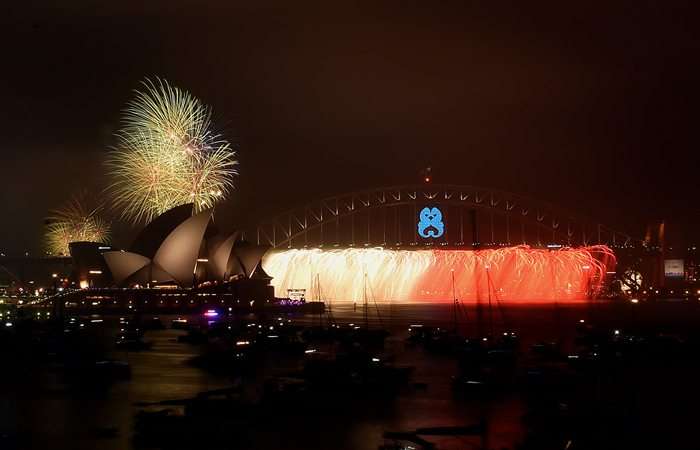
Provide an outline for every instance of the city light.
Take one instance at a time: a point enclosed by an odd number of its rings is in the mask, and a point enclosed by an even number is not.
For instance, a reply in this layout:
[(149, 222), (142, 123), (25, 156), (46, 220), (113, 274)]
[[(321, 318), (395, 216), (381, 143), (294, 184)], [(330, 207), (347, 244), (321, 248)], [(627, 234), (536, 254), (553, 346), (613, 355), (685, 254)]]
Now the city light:
[(209, 317), (216, 317), (220, 314), (215, 310), (211, 309), (204, 311), (204, 316)]

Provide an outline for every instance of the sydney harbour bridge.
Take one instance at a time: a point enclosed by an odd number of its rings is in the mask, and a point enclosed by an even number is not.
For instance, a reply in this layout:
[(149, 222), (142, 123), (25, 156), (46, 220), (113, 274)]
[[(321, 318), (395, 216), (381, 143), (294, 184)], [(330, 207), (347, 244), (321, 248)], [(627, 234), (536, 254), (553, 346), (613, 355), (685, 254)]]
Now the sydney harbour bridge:
[[(444, 301), (456, 296), (472, 301), (496, 293), (506, 300), (523, 301), (584, 300), (599, 295), (601, 286), (625, 271), (614, 265), (620, 254), (637, 252), (642, 246), (640, 241), (597, 222), (546, 202), (499, 190), (473, 186), (418, 184), (369, 189), (316, 200), (262, 221), (252, 229), (235, 231), (226, 240), (233, 254), (242, 248), (234, 240), (247, 245), (245, 252), (258, 254), (259, 268), (247, 267), (245, 278), (261, 273), (270, 276), (275, 297), (286, 297), (289, 290), (304, 290), (310, 297), (323, 295), (338, 301), (358, 301), (368, 287), (380, 301)], [(127, 306), (133, 301), (142, 305), (190, 305), (213, 300), (211, 286), (199, 293), (188, 289), (186, 300), (181, 293), (159, 291), (157, 301), (150, 300), (142, 282), (139, 291), (108, 291), (118, 285), (102, 285), (105, 292)], [(196, 256), (194, 288), (206, 275), (213, 259), (200, 251)], [(195, 247), (209, 248), (216, 239), (208, 239), (209, 230)], [(228, 293), (222, 297), (224, 303), (239, 302), (241, 295)], [(225, 273), (232, 273), (231, 264), (249, 266), (247, 261), (234, 262), (232, 255)], [(85, 298), (81, 304), (89, 305), (93, 300)], [(142, 237), (156, 234), (142, 232)]]
[[(419, 184), (395, 186), (358, 191), (317, 200), (287, 211), (261, 223), (254, 232), (257, 243), (278, 249), (314, 247), (353, 247), (372, 246), (395, 247), (436, 246), (451, 248), (485, 248), (516, 245), (528, 245), (534, 247), (606, 245), (612, 248), (630, 247), (639, 244), (628, 235), (614, 230), (600, 223), (551, 204), (520, 195), (499, 190), (475, 186)], [(438, 235), (420, 235), (420, 214), (425, 208), (438, 210), (444, 227)]]
[(504, 191), (474, 186), (452, 185), (436, 185), (427, 183), (370, 189), (324, 198), (287, 211), (259, 224), (254, 231), (255, 242), (273, 248), (263, 260), (263, 267), (273, 277), (277, 295), (296, 287), (318, 292), (318, 284), (324, 285), (327, 297), (357, 300), (364, 295), (364, 285), (368, 283), (378, 299), (441, 301), (454, 297), (475, 301), (496, 291), (504, 299), (514, 301), (551, 301), (555, 299), (582, 301), (598, 295), (616, 272), (616, 253), (642, 246), (628, 235), (549, 203)]

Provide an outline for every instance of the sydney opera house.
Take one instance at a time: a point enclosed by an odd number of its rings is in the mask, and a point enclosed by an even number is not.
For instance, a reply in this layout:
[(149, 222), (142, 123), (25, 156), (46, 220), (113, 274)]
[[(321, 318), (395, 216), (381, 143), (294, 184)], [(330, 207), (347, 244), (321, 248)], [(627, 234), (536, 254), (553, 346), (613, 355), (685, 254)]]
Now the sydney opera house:
[(261, 268), (261, 259), (269, 247), (251, 244), (241, 240), (237, 232), (226, 234), (219, 233), (212, 221), (212, 210), (206, 210), (193, 215), (191, 203), (170, 210), (155, 219), (144, 228), (128, 249), (119, 251), (92, 242), (77, 242), (70, 245), (75, 275), (79, 279), (82, 287), (159, 288), (185, 288), (215, 286), (236, 282), (255, 282), (271, 297), (270, 278)]

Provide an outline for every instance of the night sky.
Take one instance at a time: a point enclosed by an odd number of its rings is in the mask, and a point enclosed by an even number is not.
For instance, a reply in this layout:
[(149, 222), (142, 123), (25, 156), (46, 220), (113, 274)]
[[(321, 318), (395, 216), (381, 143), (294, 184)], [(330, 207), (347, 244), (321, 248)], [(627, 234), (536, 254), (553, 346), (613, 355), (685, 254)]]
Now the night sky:
[[(365, 188), (417, 182), (421, 167), (433, 165), (436, 182), (490, 186), (528, 195), (564, 206), (639, 237), (648, 219), (698, 217), (698, 150), (700, 146), (700, 21), (690, 2), (630, 2), (611, 6), (609, 2), (554, 2), (503, 7), (489, 1), (469, 8), (462, 2), (367, 2), (359, 6), (342, 6), (337, 2), (284, 6), (266, 2), (177, 2), (60, 2), (71, 6), (52, 9), (30, 2), (0, 6), (0, 41), (2, 45), (0, 164), (2, 170), (0, 248), (8, 254), (39, 250), (44, 216), (77, 192), (86, 189), (98, 195), (108, 182), (102, 163), (118, 124), (121, 109), (145, 76), (160, 76), (191, 92), (213, 107), (217, 127), (238, 147), (240, 162), (237, 189), (225, 206), (217, 208), (217, 221), (226, 226), (247, 223), (321, 196)], [(115, 244), (126, 247), (134, 231), (118, 225)]]

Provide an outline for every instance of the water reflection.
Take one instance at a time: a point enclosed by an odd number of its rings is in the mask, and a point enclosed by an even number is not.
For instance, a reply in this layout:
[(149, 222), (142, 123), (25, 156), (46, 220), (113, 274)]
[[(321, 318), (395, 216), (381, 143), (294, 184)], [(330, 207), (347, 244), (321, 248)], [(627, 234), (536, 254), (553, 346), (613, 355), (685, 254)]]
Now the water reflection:
[[(100, 449), (124, 449), (133, 447), (134, 416), (138, 403), (190, 398), (201, 392), (225, 388), (242, 381), (248, 398), (258, 398), (262, 395), (264, 376), (283, 374), (298, 367), (299, 358), (271, 352), (252, 371), (235, 376), (211, 373), (188, 362), (200, 354), (201, 346), (177, 342), (185, 331), (167, 328), (151, 330), (145, 333), (153, 348), (142, 352), (113, 349), (114, 337), (122, 326), (116, 318), (105, 317), (100, 332), (95, 333), (95, 343), (111, 348), (108, 357), (127, 361), (131, 366), (131, 379), (106, 385), (82, 378), (69, 376), (61, 366), (48, 362), (23, 364), (4, 374), (0, 407), (2, 431), (12, 433), (16, 448)], [(519, 390), (504, 391), (489, 397), (454, 398), (450, 377), (457, 372), (457, 362), (452, 358), (427, 352), (420, 347), (407, 345), (405, 341), (409, 324), (418, 323), (435, 326), (453, 326), (451, 309), (443, 305), (383, 305), (377, 314), (368, 315), (369, 326), (382, 324), (394, 333), (386, 342), (385, 352), (396, 355), (396, 363), (414, 365), (413, 382), (392, 399), (347, 401), (347, 395), (329, 396), (322, 402), (303, 404), (298, 407), (262, 415), (239, 431), (254, 449), (377, 449), (386, 430), (405, 431), (434, 426), (459, 426), (487, 422), (486, 437), (431, 438), (441, 449), (486, 445), (490, 448), (515, 448), (525, 437), (523, 418), (528, 414), (527, 401)], [(564, 347), (573, 345), (576, 324), (593, 314), (586, 306), (561, 308), (508, 308), (497, 321), (500, 328), (507, 322), (516, 326), (524, 348), (543, 340), (559, 339)], [(364, 312), (347, 306), (332, 309), (337, 321), (362, 323)], [(631, 393), (638, 396), (650, 386), (650, 376), (639, 376)], [(678, 374), (670, 369), (662, 373), (654, 370), (655, 384)], [(283, 318), (306, 324), (319, 323), (319, 316)], [(675, 398), (684, 397), (687, 403), (694, 397), (685, 395), (682, 385), (674, 387)], [(474, 331), (475, 324), (465, 321), (457, 325), (467, 334)], [(654, 420), (649, 406), (638, 420)], [(653, 397), (652, 405), (669, 403), (669, 398)], [(176, 316), (164, 316), (159, 318), (167, 327)], [(191, 322), (202, 321), (202, 316), (183, 318)], [(690, 382), (690, 372), (684, 369), (684, 382)], [(609, 321), (614, 322), (618, 316), (608, 311)], [(474, 320), (477, 311), (471, 310), (466, 314)]]

